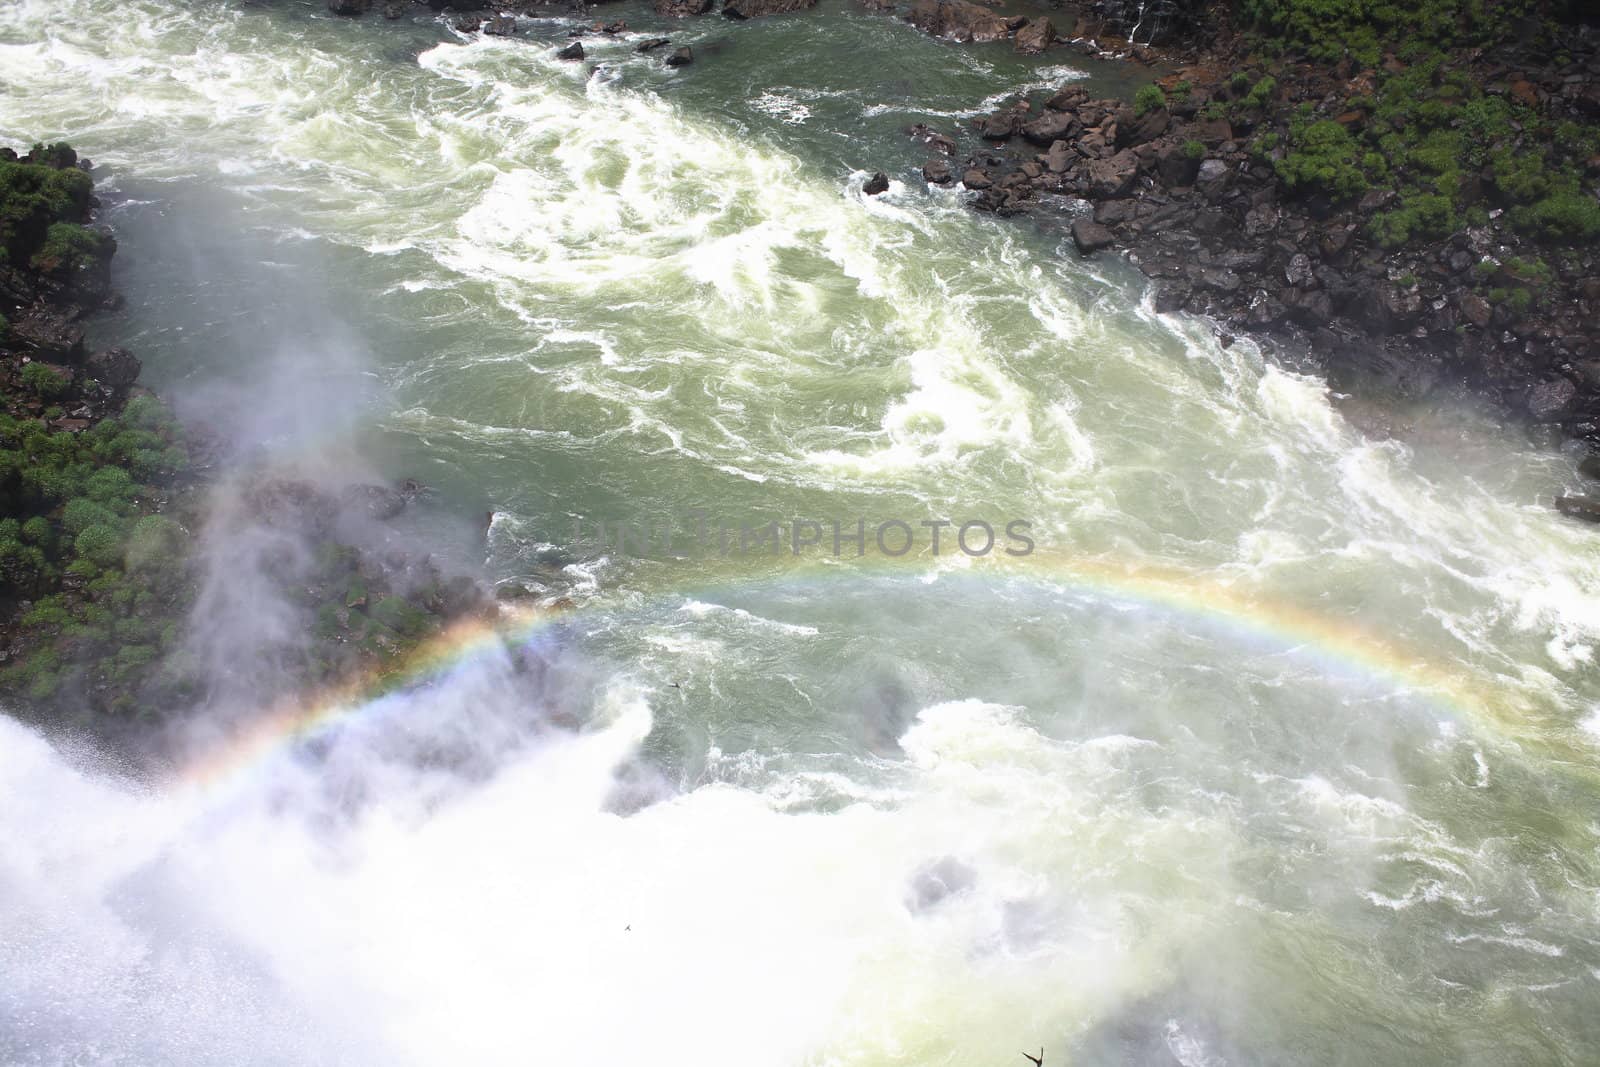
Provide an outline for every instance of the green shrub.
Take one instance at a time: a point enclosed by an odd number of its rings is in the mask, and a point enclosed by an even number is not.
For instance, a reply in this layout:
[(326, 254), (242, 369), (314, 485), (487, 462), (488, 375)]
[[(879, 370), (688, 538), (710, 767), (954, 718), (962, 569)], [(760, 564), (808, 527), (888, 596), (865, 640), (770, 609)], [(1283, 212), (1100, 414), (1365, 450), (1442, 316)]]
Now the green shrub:
[(42, 516), (36, 515), (23, 522), (20, 528), (21, 539), (31, 544), (47, 548), (53, 539), (52, 529), (49, 521)]
[(93, 526), (103, 526), (115, 530), (119, 522), (117, 516), (103, 505), (86, 497), (79, 497), (69, 501), (63, 511), (62, 524), (69, 533), (78, 534)]
[(31, 362), (22, 369), (21, 380), (23, 387), (45, 399), (51, 399), (64, 395), (71, 387), (70, 378), (63, 377), (48, 365), (38, 362)]
[(1206, 154), (1206, 148), (1204, 144), (1197, 140), (1187, 140), (1182, 147), (1185, 158), (1192, 160), (1202, 159)]
[(162, 515), (148, 515), (138, 521), (130, 534), (124, 556), (129, 573), (162, 569), (178, 558), (184, 538), (183, 530), (177, 523)]
[(1148, 112), (1165, 108), (1167, 103), (1166, 97), (1160, 86), (1152, 83), (1141, 87), (1134, 96), (1134, 109), (1136, 116), (1142, 116)]
[(1253, 86), (1245, 98), (1244, 103), (1249, 106), (1262, 109), (1267, 108), (1275, 98), (1277, 90), (1277, 84), (1274, 78), (1269, 75), (1264, 77)]
[(50, 225), (43, 242), (30, 261), (34, 268), (45, 272), (70, 273), (94, 264), (109, 254), (112, 244), (109, 238), (79, 224), (68, 222), (58, 222)]
[(1591, 195), (1563, 190), (1525, 207), (1519, 207), (1513, 211), (1512, 218), (1518, 229), (1553, 240), (1573, 242), (1591, 241), (1600, 236), (1600, 204)]
[(121, 560), (121, 539), (116, 529), (110, 525), (97, 524), (86, 527), (76, 536), (75, 549), (79, 556), (103, 567), (109, 566)]
[(1347, 129), (1337, 122), (1326, 120), (1303, 125), (1293, 130), (1291, 151), (1275, 164), (1277, 172), (1288, 188), (1297, 192), (1323, 192), (1338, 201), (1357, 197), (1369, 187), (1368, 179), (1355, 162), (1358, 154), (1356, 143)]

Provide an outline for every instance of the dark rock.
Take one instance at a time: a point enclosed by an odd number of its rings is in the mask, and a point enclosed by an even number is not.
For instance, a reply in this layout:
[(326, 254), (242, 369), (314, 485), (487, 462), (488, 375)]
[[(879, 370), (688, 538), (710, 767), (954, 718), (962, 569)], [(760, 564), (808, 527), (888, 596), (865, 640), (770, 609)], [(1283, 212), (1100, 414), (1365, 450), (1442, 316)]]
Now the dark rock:
[(1045, 102), (1045, 108), (1052, 110), (1068, 111), (1073, 110), (1089, 100), (1089, 93), (1081, 87), (1069, 87), (1059, 91)]
[(399, 515), (406, 506), (408, 498), (402, 493), (386, 486), (366, 484), (361, 484), (348, 487), (342, 495), (341, 504), (343, 508), (361, 511), (371, 518), (380, 521), (386, 521)]
[(1061, 174), (1066, 172), (1079, 158), (1065, 141), (1055, 141), (1045, 156), (1045, 164), (1048, 171), (1052, 174)]
[(687, 46), (681, 46), (665, 59), (665, 65), (672, 67), (683, 67), (691, 64), (695, 61), (691, 48)]
[(1570, 381), (1562, 377), (1535, 385), (1528, 390), (1525, 402), (1529, 415), (1537, 421), (1550, 421), (1558, 419), (1570, 411), (1577, 394), (1577, 387)]
[(1163, 282), (1156, 289), (1153, 296), (1154, 310), (1159, 313), (1170, 313), (1182, 310), (1192, 296), (1192, 288), (1186, 283), (1181, 281)]
[(1278, 207), (1270, 202), (1252, 207), (1246, 215), (1244, 228), (1247, 236), (1260, 237), (1271, 233), (1278, 225), (1280, 214)]
[(1459, 301), (1459, 305), (1462, 316), (1468, 322), (1479, 330), (1488, 329), (1492, 318), (1493, 310), (1488, 302), (1474, 293), (1468, 292), (1462, 294)]
[(1020, 126), (1020, 132), (1030, 142), (1044, 146), (1049, 146), (1058, 140), (1067, 139), (1073, 136), (1082, 126), (1071, 113), (1047, 110), (1043, 115)]
[(1198, 172), (1199, 161), (1190, 157), (1180, 142), (1175, 139), (1162, 142), (1157, 149), (1157, 171), (1163, 184), (1169, 188), (1175, 188), (1192, 185)]
[(714, 5), (714, 0), (652, 0), (652, 6), (656, 13), (668, 17), (686, 17), (704, 14), (710, 11)]
[(1017, 30), (1014, 45), (1015, 51), (1024, 54), (1037, 54), (1048, 48), (1055, 41), (1055, 28), (1049, 17), (1041, 17), (1030, 20)]
[(570, 61), (582, 61), (585, 57), (585, 52), (581, 42), (575, 41), (558, 51), (557, 58)]
[(76, 363), (82, 358), (84, 331), (82, 327), (71, 321), (61, 309), (49, 306), (36, 306), (23, 312), (15, 313), (10, 321), (10, 336), (35, 358), (58, 363)]
[(514, 16), (502, 14), (491, 18), (484, 24), (482, 30), (485, 34), (493, 36), (514, 36), (516, 28), (516, 22)]
[(141, 370), (141, 361), (125, 349), (115, 347), (91, 355), (86, 362), (85, 368), (88, 375), (108, 388), (120, 392), (135, 384)]
[(406, 4), (398, 0), (392, 0), (385, 4), (382, 13), (384, 18), (388, 20), (396, 20), (404, 17), (406, 10)]
[(1289, 289), (1282, 294), (1284, 304), (1289, 310), (1291, 317), (1301, 325), (1313, 328), (1326, 325), (1332, 320), (1334, 310), (1332, 298), (1325, 292), (1318, 290), (1308, 291)]
[(817, 0), (726, 0), (723, 9), (723, 15), (740, 20), (796, 11), (815, 6)]
[(1593, 497), (1564, 494), (1556, 498), (1554, 505), (1564, 515), (1590, 522), (1600, 523), (1600, 500)]
[(1020, 115), (1015, 109), (993, 113), (985, 117), (979, 127), (980, 135), (987, 140), (1002, 141), (1008, 139), (1015, 134), (1020, 123)]
[(1115, 239), (1111, 231), (1104, 226), (1085, 218), (1077, 218), (1071, 225), (1072, 238), (1079, 252), (1086, 255), (1113, 244)]
[(1581, 460), (1578, 465), (1579, 473), (1591, 479), (1600, 479), (1600, 454), (1590, 453)]
[(1121, 147), (1142, 145), (1155, 140), (1166, 133), (1170, 124), (1170, 117), (1166, 108), (1158, 108), (1136, 118), (1130, 110), (1126, 115), (1118, 114), (1116, 143)]
[(968, 189), (979, 190), (989, 189), (993, 183), (988, 173), (980, 168), (971, 168), (964, 172), (961, 183)]
[(1123, 197), (1132, 189), (1138, 173), (1138, 159), (1131, 151), (1125, 150), (1106, 160), (1091, 160), (1087, 165), (1089, 184), (1088, 194), (1095, 199)]
[(1211, 183), (1220, 181), (1228, 177), (1229, 169), (1226, 163), (1219, 159), (1212, 158), (1204, 160), (1199, 166), (1196, 179), (1199, 183)]
[(1305, 288), (1315, 284), (1315, 277), (1310, 259), (1305, 253), (1295, 253), (1289, 260), (1285, 268), (1285, 278), (1290, 286)]
[(651, 38), (641, 42), (634, 50), (638, 53), (647, 53), (665, 46), (670, 43), (670, 39), (665, 37), (660, 37), (656, 38)]
[(924, 165), (922, 172), (925, 180), (930, 183), (943, 185), (948, 184), (954, 179), (949, 163), (943, 160), (932, 160)]
[(968, 0), (916, 0), (906, 18), (910, 23), (925, 32), (960, 42), (1001, 40), (1010, 35), (1011, 28), (1007, 19)]
[(1120, 225), (1133, 217), (1137, 205), (1135, 201), (1126, 199), (1102, 201), (1096, 205), (1093, 216), (1095, 222), (1107, 226)]
[(863, 193), (868, 196), (876, 196), (888, 191), (890, 182), (886, 174), (882, 172), (876, 172), (863, 185)]
[(327, 0), (327, 7), (329, 11), (337, 15), (348, 16), (354, 16), (359, 15), (367, 11), (370, 5), (370, 0)]
[(1213, 268), (1201, 268), (1194, 273), (1196, 287), (1226, 294), (1238, 291), (1242, 285), (1242, 279), (1235, 273), (1229, 270)]

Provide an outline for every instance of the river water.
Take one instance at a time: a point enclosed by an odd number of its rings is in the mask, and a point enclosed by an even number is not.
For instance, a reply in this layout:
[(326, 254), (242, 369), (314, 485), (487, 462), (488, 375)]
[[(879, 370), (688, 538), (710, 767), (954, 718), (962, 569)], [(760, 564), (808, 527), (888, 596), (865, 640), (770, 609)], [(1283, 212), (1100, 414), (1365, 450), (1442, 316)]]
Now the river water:
[[(464, 38), (440, 23), (332, 20), (317, 5), (159, 0), (12, 0), (0, 9), (0, 140), (70, 139), (96, 161), (128, 306), (95, 329), (144, 358), (146, 381), (259, 456), (352, 465), (430, 486), (395, 534), (557, 607), (503, 641), (462, 640), (399, 695), (314, 709), (315, 728), (234, 751), (215, 737), (193, 743), (199, 772), (143, 784), (0, 718), (0, 1058), (9, 1063), (314, 1063), (1009, 1064), (1044, 1045), (1048, 1064), (1589, 1063), (1600, 1053), (1600, 549), (1548, 506), (1573, 465), (1463, 411), (1420, 416), (1411, 436), (1371, 441), (1342, 421), (1319, 382), (1275, 364), (1246, 340), (1223, 350), (1202, 321), (1153, 315), (1141, 278), (1116, 259), (1078, 260), (1052, 225), (980, 217), (917, 177), (925, 152), (898, 131), (914, 121), (951, 129), (990, 98), (1082, 80), (1109, 93), (1121, 74), (1060, 53), (1036, 60), (933, 41), (891, 20), (838, 6), (738, 26), (713, 17), (669, 26), (630, 3), (599, 10), (694, 46), (697, 63), (677, 72), (632, 51), (640, 35), (586, 40), (587, 64), (553, 59), (573, 20), (526, 21), (521, 39)], [(799, 554), (589, 544), (596, 522), (679, 518), (694, 509), (730, 526), (816, 520), (825, 541)], [(987, 556), (930, 551), (923, 520), (989, 521), (1001, 539)], [(876, 552), (870, 530), (897, 519), (920, 539), (905, 557)], [(868, 522), (868, 554), (825, 543)], [(1010, 521), (1027, 522), (1030, 554), (1005, 554)], [(894, 180), (881, 199), (859, 188), (879, 168)]]

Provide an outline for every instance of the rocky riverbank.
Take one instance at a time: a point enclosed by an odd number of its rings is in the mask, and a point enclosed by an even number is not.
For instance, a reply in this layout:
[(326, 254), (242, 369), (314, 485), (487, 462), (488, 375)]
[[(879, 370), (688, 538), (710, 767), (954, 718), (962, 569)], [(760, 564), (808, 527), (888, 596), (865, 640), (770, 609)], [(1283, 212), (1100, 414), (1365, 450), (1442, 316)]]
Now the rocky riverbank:
[[(56, 725), (74, 725), (115, 741), (155, 717), (203, 703), (219, 672), (200, 650), (206, 620), (194, 614), (197, 598), (232, 580), (259, 582), (300, 619), (299, 640), (273, 667), (285, 690), (363, 674), (380, 675), (412, 646), (464, 614), (493, 615), (494, 603), (470, 577), (445, 578), (427, 557), (401, 550), (373, 551), (355, 533), (398, 516), (420, 487), (328, 486), (265, 469), (217, 480), (206, 431), (185, 430), (156, 396), (139, 386), (140, 360), (120, 347), (90, 353), (84, 343), (84, 320), (119, 303), (110, 283), (115, 239), (96, 224), (90, 165), (65, 144), (37, 145), (25, 155), (0, 148), (0, 600), (0, 687), (10, 706)], [(218, 553), (215, 547), (247, 532), (266, 548), (254, 554)], [(251, 573), (229, 574), (220, 558)]]
[[(1206, 48), (1167, 53), (1178, 60), (1130, 100), (1098, 99), (1076, 88), (1014, 102), (962, 131), (911, 130), (934, 150), (923, 175), (934, 184), (960, 183), (974, 192), (973, 207), (1002, 214), (1058, 210), (1080, 255), (1123, 253), (1152, 280), (1155, 309), (1209, 314), (1226, 340), (1244, 331), (1274, 339), (1285, 352), (1308, 354), (1338, 392), (1412, 403), (1471, 393), (1504, 413), (1600, 446), (1600, 204), (1600, 33), (1591, 24), (1549, 17), (1499, 22), (1486, 36), (1361, 38), (1368, 43), (1310, 55), (1294, 40), (1236, 31), (1222, 17), (1206, 23)], [(946, 12), (974, 7), (963, 0), (918, 0)], [(1128, 52), (1127, 42), (1102, 37), (1097, 43)], [(1146, 61), (1161, 54), (1141, 46)]]

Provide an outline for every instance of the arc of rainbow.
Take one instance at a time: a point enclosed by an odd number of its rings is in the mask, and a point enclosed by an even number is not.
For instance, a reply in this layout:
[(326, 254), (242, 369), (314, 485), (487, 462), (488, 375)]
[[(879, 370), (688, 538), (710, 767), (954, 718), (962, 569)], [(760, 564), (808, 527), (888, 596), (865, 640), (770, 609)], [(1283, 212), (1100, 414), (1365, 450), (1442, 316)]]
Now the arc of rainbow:
[[(1111, 600), (1164, 608), (1200, 620), (1211, 620), (1264, 637), (1288, 652), (1307, 647), (1366, 676), (1380, 678), (1399, 689), (1423, 691), (1478, 728), (1521, 741), (1538, 741), (1529, 702), (1502, 686), (1489, 700), (1484, 679), (1430, 660), (1357, 625), (1190, 572), (1150, 565), (1123, 565), (1101, 559), (1036, 554), (1009, 560), (973, 560), (970, 573), (1052, 582), (1064, 588), (1095, 593)], [(275, 753), (373, 705), (386, 691), (435, 679), (478, 655), (523, 642), (566, 619), (616, 606), (598, 599), (582, 605), (506, 610), (507, 618), (462, 620), (420, 644), (397, 665), (361, 672), (339, 683), (265, 709), (229, 738), (182, 769), (179, 781), (206, 786), (263, 761)], [(868, 557), (848, 565), (804, 563), (796, 567), (774, 567), (764, 574), (706, 575), (692, 587), (661, 593), (654, 602), (805, 577), (840, 578), (914, 574), (924, 577), (946, 573), (929, 567), (926, 559), (878, 560)]]

